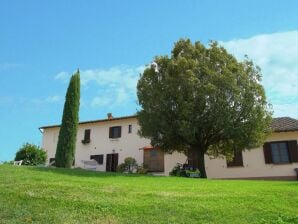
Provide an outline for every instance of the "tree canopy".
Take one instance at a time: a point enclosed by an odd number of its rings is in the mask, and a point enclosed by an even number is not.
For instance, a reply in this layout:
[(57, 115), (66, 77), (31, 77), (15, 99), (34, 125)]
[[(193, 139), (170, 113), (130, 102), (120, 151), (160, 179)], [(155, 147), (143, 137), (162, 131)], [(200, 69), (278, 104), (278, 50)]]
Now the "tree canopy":
[(79, 70), (71, 77), (67, 91), (65, 101), (63, 113), (61, 126), (59, 132), (57, 147), (55, 158), (55, 166), (60, 167), (70, 168), (72, 165), (74, 160), (75, 150), (77, 131), (79, 119), (80, 92), (80, 75)]
[(150, 138), (153, 146), (158, 147), (167, 152), (179, 151), (183, 152), (193, 159), (192, 165), (200, 169), (202, 177), (206, 177), (204, 155), (207, 154), (214, 157), (221, 156), (231, 157), (237, 151), (253, 148), (262, 144), (267, 134), (272, 112), (266, 98), (264, 89), (260, 82), (262, 76), (260, 68), (247, 58), (243, 61), (239, 61), (216, 42), (211, 42), (207, 47), (199, 42), (192, 43), (189, 39), (181, 39), (175, 45), (170, 56), (156, 56), (152, 65), (145, 70), (138, 81), (137, 90), (138, 101), (141, 107), (138, 113), (138, 119), (141, 127), (139, 132), (141, 136)]

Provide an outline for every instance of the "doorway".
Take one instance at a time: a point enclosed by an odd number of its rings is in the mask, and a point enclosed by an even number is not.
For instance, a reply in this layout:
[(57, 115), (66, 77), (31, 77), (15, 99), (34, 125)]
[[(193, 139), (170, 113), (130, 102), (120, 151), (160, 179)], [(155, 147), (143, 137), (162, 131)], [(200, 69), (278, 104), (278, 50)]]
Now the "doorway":
[(118, 157), (119, 159), (118, 153), (114, 153), (112, 154), (107, 154), (106, 161), (106, 171), (109, 172), (115, 172), (117, 171), (118, 161)]
[(148, 169), (148, 171), (153, 172), (164, 172), (164, 154), (161, 150), (152, 148), (150, 149), (144, 149), (143, 159), (144, 163), (144, 164)]

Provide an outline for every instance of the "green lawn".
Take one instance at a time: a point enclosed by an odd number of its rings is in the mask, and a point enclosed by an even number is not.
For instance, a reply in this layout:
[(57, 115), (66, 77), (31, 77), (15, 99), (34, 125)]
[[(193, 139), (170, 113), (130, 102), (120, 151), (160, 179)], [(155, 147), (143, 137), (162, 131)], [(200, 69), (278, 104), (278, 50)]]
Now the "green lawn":
[(169, 177), (157, 177), (91, 172), (93, 171), (23, 167), (0, 165), (0, 223), (141, 223), (263, 223), (298, 223), (298, 182), (274, 181), (205, 180)]

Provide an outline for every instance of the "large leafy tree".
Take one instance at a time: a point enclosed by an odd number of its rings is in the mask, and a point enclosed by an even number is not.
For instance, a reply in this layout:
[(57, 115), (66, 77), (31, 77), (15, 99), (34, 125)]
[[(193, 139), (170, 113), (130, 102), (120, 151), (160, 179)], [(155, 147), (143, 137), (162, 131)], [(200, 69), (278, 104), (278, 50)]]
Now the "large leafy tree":
[(70, 168), (72, 165), (74, 160), (76, 139), (77, 134), (77, 130), (79, 118), (80, 93), (80, 75), (78, 70), (71, 78), (67, 91), (66, 96), (63, 113), (62, 122), (60, 129), (59, 134), (55, 159), (55, 166), (60, 167)]
[(214, 157), (225, 156), (230, 159), (235, 152), (246, 149), (251, 149), (262, 144), (266, 136), (271, 119), (271, 110), (266, 101), (264, 89), (260, 83), (261, 79), (261, 70), (246, 58), (244, 61), (240, 62), (215, 42), (211, 42), (207, 48), (199, 42), (193, 43), (189, 40), (182, 39), (175, 44), (171, 56), (156, 56), (152, 65), (145, 70), (138, 81), (137, 90), (138, 99), (141, 109), (138, 113), (138, 118), (140, 126), (140, 135), (151, 139), (152, 145), (170, 153), (174, 151), (183, 152), (191, 158), (190, 163), (199, 169), (202, 177), (206, 178), (204, 154)]

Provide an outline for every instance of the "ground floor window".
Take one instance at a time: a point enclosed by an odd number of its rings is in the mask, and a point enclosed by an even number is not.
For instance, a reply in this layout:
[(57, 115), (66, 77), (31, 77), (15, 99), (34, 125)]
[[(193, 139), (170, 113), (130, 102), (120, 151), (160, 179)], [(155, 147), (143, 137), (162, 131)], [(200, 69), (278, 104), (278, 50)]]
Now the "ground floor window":
[(227, 161), (227, 167), (236, 167), (243, 166), (243, 160), (242, 151), (236, 151), (238, 152), (234, 152), (234, 155), (233, 160), (229, 161)]
[(100, 154), (102, 155), (91, 155), (90, 158), (92, 160), (98, 161), (96, 162), (101, 165), (102, 163), (103, 165), (103, 159), (104, 155)]
[(294, 163), (298, 162), (298, 154), (297, 141), (295, 140), (290, 140), (288, 141), (268, 142), (266, 142), (263, 146), (264, 156), (266, 165), (267, 164), (283, 164)]
[(289, 157), (289, 153), (288, 146), (287, 142), (278, 142), (276, 143), (271, 143), (271, 151), (272, 159), (273, 163), (288, 163), (290, 162)]

